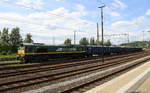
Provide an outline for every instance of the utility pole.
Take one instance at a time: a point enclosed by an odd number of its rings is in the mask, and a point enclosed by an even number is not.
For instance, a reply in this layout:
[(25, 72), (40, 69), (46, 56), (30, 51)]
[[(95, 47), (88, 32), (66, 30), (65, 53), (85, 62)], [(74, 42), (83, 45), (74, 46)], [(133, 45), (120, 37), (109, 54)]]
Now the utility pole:
[[(150, 36), (150, 31), (148, 31), (149, 33), (149, 38)], [(150, 40), (149, 39), (149, 41), (150, 41)]]
[(144, 40), (144, 31), (142, 31), (143, 33), (143, 42)]
[(55, 45), (55, 37), (53, 37), (53, 45)]
[(129, 34), (127, 34), (128, 42), (129, 43), (130, 42), (129, 39)]
[(129, 34), (125, 34), (123, 35), (127, 36), (127, 43), (129, 43)]
[(76, 43), (76, 31), (74, 31), (74, 46)]
[(97, 22), (97, 45), (99, 42), (99, 24)]
[(103, 6), (97, 7), (101, 9), (101, 27), (102, 35), (101, 33), (102, 37), (102, 62), (104, 62), (104, 44), (103, 31), (103, 9), (105, 6), (106, 5), (101, 5)]

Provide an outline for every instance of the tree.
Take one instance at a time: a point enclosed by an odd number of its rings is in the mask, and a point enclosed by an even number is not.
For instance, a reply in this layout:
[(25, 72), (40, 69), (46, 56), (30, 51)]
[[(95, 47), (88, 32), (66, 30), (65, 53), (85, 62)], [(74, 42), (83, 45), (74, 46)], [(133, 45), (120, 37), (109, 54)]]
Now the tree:
[(1, 30), (0, 33), (0, 46), (2, 44), (1, 39)]
[(101, 41), (97, 41), (96, 39), (96, 45), (102, 45), (102, 42)]
[(133, 41), (135, 42), (125, 43), (121, 44), (121, 46), (136, 47), (146, 48), (150, 48), (150, 41)]
[(1, 30), (0, 32), (0, 52), (2, 52), (2, 47), (1, 36)]
[(0, 32), (0, 42), (1, 40), (1, 30)]
[(84, 38), (81, 38), (79, 42), (81, 46), (82, 45), (89, 45), (89, 41), (86, 37), (82, 37)]
[(22, 38), (20, 34), (20, 30), (17, 26), (15, 29), (14, 27), (11, 31), (10, 37), (10, 41), (9, 41), (12, 48), (12, 50), (11, 48), (12, 52), (16, 52), (18, 47), (22, 42)]
[(71, 45), (71, 39), (67, 38), (64, 42), (65, 45)]
[(0, 44), (1, 42), (1, 51), (0, 49), (1, 53), (1, 54), (6, 55), (10, 49), (9, 39), (9, 35), (8, 31), (9, 33), (8, 28), (3, 28), (3, 31), (2, 29), (0, 40), (1, 40)]
[(94, 37), (90, 38), (90, 45), (96, 45), (96, 43)]
[(107, 42), (103, 45), (107, 46), (111, 46), (112, 45), (110, 41), (111, 40), (107, 40)]
[(1, 41), (2, 45), (9, 45), (9, 37), (8, 28), (3, 28), (1, 35)]
[(32, 40), (32, 36), (29, 32), (26, 36), (26, 39), (25, 37), (24, 43), (33, 43), (35, 41)]

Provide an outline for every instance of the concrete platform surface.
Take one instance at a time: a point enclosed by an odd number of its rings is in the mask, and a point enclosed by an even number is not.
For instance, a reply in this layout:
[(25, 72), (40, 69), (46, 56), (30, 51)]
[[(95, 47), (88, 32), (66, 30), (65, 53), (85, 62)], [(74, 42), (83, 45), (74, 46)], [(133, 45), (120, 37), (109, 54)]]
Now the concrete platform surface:
[(150, 77), (149, 77), (144, 81), (145, 82), (141, 84), (134, 92), (137, 93), (150, 93)]
[(84, 93), (150, 93), (150, 61), (142, 65), (122, 75), (101, 85), (94, 88)]

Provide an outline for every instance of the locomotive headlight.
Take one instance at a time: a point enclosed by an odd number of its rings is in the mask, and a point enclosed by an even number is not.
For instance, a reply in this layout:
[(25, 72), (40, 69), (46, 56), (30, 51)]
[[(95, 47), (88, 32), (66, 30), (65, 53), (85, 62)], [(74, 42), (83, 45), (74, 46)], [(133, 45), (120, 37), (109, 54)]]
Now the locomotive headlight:
[(18, 50), (18, 55), (21, 56), (25, 56), (25, 47), (19, 47)]
[(23, 56), (25, 55), (25, 51), (23, 50), (18, 50), (18, 55)]

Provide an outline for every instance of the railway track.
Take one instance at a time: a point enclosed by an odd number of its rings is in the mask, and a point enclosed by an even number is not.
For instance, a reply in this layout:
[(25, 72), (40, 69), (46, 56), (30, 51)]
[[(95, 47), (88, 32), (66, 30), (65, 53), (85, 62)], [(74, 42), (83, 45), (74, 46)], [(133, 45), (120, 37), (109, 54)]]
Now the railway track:
[[(78, 77), (77, 79), (74, 79), (66, 81), (61, 82), (54, 84), (52, 84), (48, 86), (38, 89), (25, 92), (22, 93), (40, 93), (38, 92), (43, 93), (43, 92), (46, 93), (71, 93), (73, 88), (73, 91), (75, 88), (75, 90), (77, 89), (78, 90), (78, 88), (82, 88), (87, 85), (96, 81), (104, 79), (117, 74), (120, 73), (124, 72), (126, 70), (127, 72), (127, 70), (132, 68), (140, 64), (141, 64), (150, 59), (150, 56), (148, 56), (143, 58), (130, 62), (131, 63), (126, 63), (122, 65), (121, 65), (111, 68), (101, 71), (90, 74), (82, 77)], [(86, 90), (83, 91), (76, 91), (72, 93), (82, 93)], [(88, 87), (87, 91), (89, 89)]]
[(0, 61), (6, 61), (17, 60), (17, 57), (11, 57), (7, 58), (0, 58)]
[[(32, 72), (29, 72), (23, 71), (27, 73), (19, 73), (15, 75), (12, 75), (16, 73), (14, 73), (11, 75), (7, 73), (7, 76), (5, 72), (5, 76), (1, 77), (0, 78), (0, 91), (4, 92), (9, 91), (15, 89), (21, 88), (29, 86), (46, 82), (51, 82), (58, 81), (58, 79), (60, 79), (68, 77), (72, 77), (76, 75), (78, 75), (84, 73), (88, 73), (93, 71), (98, 70), (106, 69), (110, 67), (117, 66), (117, 65), (125, 63), (129, 61), (134, 60), (141, 57), (148, 55), (149, 55), (149, 53), (145, 53), (145, 55), (141, 54), (133, 56), (133, 55), (124, 56), (124, 58), (117, 57), (111, 58), (104, 63), (96, 62), (97, 61), (101, 61), (99, 60), (89, 61), (90, 63), (93, 62), (92, 64), (86, 63), (86, 65), (84, 64), (76, 65), (77, 63), (73, 65), (72, 63), (72, 65), (68, 63), (70, 65), (66, 65), (60, 64), (56, 66), (55, 64), (55, 67), (48, 70), (38, 71), (42, 69), (40, 68), (34, 72), (30, 70)], [(15, 78), (19, 78), (20, 79), (15, 79)], [(62, 66), (61, 68), (59, 67)], [(20, 74), (19, 76), (17, 75)], [(10, 76), (12, 77), (7, 77)], [(122, 55), (121, 57), (123, 57)], [(117, 58), (119, 59), (116, 59)]]
[(23, 64), (21, 62), (17, 61), (13, 61), (11, 62), (0, 62), (0, 67), (3, 67), (7, 65), (19, 64)]
[[(59, 64), (60, 62), (60, 60), (63, 60), (64, 64), (66, 62), (67, 64), (67, 61), (79, 61), (93, 59), (97, 58), (98, 57), (94, 57), (90, 58), (80, 58), (79, 60), (75, 59), (71, 60), (73, 59), (64, 59), (66, 58), (63, 59), (52, 59), (48, 61), (42, 62), (37, 62), (39, 61), (35, 62), (31, 62), (34, 64), (28, 63), (30, 64), (26, 63), (23, 63), (18, 60), (16, 61), (11, 60), (11, 62), (5, 62), (7, 61), (0, 62), (0, 68), (1, 70), (4, 69), (8, 69), (6, 68), (11, 69), (16, 69), (17, 68), (18, 70), (18, 67), (21, 68), (26, 68), (27, 66), (27, 68), (31, 66), (31, 67), (38, 66), (46, 65)], [(14, 65), (16, 64), (22, 64), (22, 66), (13, 66)], [(10, 65), (12, 65), (12, 66), (11, 68)]]
[[(1, 61), (0, 64), (0, 70), (4, 69), (8, 69), (6, 68), (10, 69), (27, 68), (25, 67), (29, 68), (31, 65), (31, 67), (38, 66), (48, 65), (51, 64), (49, 65), (55, 64), (59, 64), (61, 60), (61, 63), (67, 63), (68, 61), (71, 62), (80, 61), (87, 60), (96, 59), (97, 58), (98, 59), (100, 57), (93, 57), (89, 58), (85, 58), (71, 59), (72, 58), (68, 59), (69, 58), (65, 59), (66, 58), (60, 59), (50, 59), (49, 61), (41, 62), (36, 61), (38, 62), (34, 62), (38, 64), (27, 64), (19, 62), (20, 61), (16, 59), (18, 58), (7, 58), (5, 59), (9, 59), (8, 60), (4, 60), (5, 58), (3, 58), (2, 59), (2, 63)], [(10, 65), (14, 65), (15, 64), (24, 64), (21, 66), (14, 66), (10, 67)], [(104, 57), (108, 58), (106, 57), (110, 57), (113, 55), (111, 55), (108, 55)], [(3, 62), (4, 61), (11, 61), (13, 62)], [(116, 57), (119, 55), (114, 55), (112, 56), (114, 57), (117, 56)], [(134, 54), (132, 53), (128, 54), (125, 55), (127, 55)], [(124, 55), (126, 54), (119, 54), (123, 56)], [(18, 61), (13, 61), (14, 59), (15, 59)], [(139, 51), (138, 53), (140, 53)]]
[(9, 57), (11, 58), (0, 58), (0, 67), (2, 67), (6, 65), (17, 64), (21, 64), (18, 59), (17, 57), (11, 57), (13, 58)]
[[(29, 69), (28, 67), (27, 69), (23, 68), (19, 69), (19, 67), (17, 70), (11, 69), (5, 70), (7, 69), (0, 69), (1, 70), (0, 73), (0, 75), (1, 73), (0, 78), (5, 78), (11, 76), (21, 75), (29, 73), (42, 72), (52, 70), (58, 69), (62, 69), (68, 67), (78, 66), (87, 64), (91, 64), (91, 62), (94, 63), (100, 63), (98, 62), (102, 60), (100, 59), (92, 59), (88, 60), (83, 60), (82, 62), (82, 60), (78, 62), (68, 63), (63, 64), (49, 65), (48, 64), (40, 66), (38, 64), (38, 68), (37, 66), (34, 68), (35, 65), (32, 65), (34, 66)], [(124, 57), (134, 55), (139, 53), (135, 53), (131, 54), (118, 56), (108, 57), (104, 59), (106, 60), (110, 60), (122, 57)]]
[[(13, 58), (10, 57), (10, 58), (0, 58), (0, 70), (1, 68), (7, 68), (7, 65), (13, 65), (13, 64), (24, 64), (25, 65), (24, 63), (19, 62), (18, 58), (17, 57), (13, 57)], [(68, 61), (81, 61), (82, 60), (94, 59), (99, 57), (93, 57), (93, 58), (81, 58), (77, 60), (77, 59), (74, 59), (74, 60), (71, 59), (71, 60), (69, 59), (69, 60), (64, 58), (64, 59), (51, 59), (51, 60), (47, 61), (44, 62), (45, 64), (58, 64), (58, 62), (60, 62), (60, 60), (62, 61), (63, 60), (64, 63)], [(37, 66), (37, 64), (33, 64), (33, 65), (31, 64), (31, 66), (34, 66), (34, 65)], [(111, 55), (105, 56), (105, 57), (110, 57)], [(5, 61), (12, 61), (12, 62), (5, 62)], [(41, 62), (40, 61), (38, 65), (42, 65), (40, 64)], [(26, 67), (26, 66), (22, 66), (22, 67)], [(121, 54), (121, 55), (124, 55), (124, 54)], [(117, 56), (116, 54), (115, 56)], [(29, 67), (28, 65), (27, 67)], [(4, 67), (4, 66), (6, 66)], [(140, 53), (140, 52), (139, 52)], [(131, 54), (132, 54), (132, 53)], [(34, 62), (33, 62), (34, 63)], [(38, 63), (38, 62), (37, 62)], [(21, 66), (20, 66), (21, 67)], [(15, 67), (14, 68), (15, 68)]]
[[(100, 85), (118, 76), (120, 76), (120, 75), (129, 71), (140, 65), (145, 63), (146, 61), (147, 63), (147, 60), (143, 60), (143, 62), (135, 64), (132, 65), (127, 67), (113, 72), (113, 69), (111, 73), (105, 75), (104, 73), (100, 74), (104, 76), (101, 77), (101, 76), (98, 78), (94, 80), (89, 81), (87, 80), (88, 81), (80, 84), (81, 83), (79, 83), (75, 85), (74, 85), (69, 88), (59, 89), (61, 90), (57, 89), (60, 91), (62, 92), (60, 93), (83, 93), (93, 88), (95, 88), (95, 87)], [(31, 91), (34, 91), (34, 93), (39, 93), (37, 92), (39, 89), (37, 90), (33, 90), (25, 92), (22, 93), (31, 93)], [(48, 90), (51, 91), (52, 91), (52, 89)], [(55, 88), (59, 88), (58, 86)], [(110, 69), (109, 73), (111, 71)], [(62, 87), (61, 84), (60, 87)], [(44, 89), (47, 90), (49, 89)], [(54, 92), (56, 93), (56, 91)], [(57, 93), (59, 93), (58, 91)], [(107, 71), (106, 72), (107, 74)]]
[[(34, 66), (34, 64), (33, 65), (31, 64), (19, 62), (21, 61), (17, 59), (19, 58), (0, 58), (0, 68), (8, 68), (7, 67), (7, 65), (19, 64), (28, 65)], [(56, 62), (60, 62), (58, 61), (63, 60), (65, 62), (69, 60), (70, 61), (75, 61), (83, 60), (94, 59), (98, 57), (92, 57), (90, 58), (80, 58), (79, 60), (75, 59), (73, 60), (71, 58), (67, 58), (55, 59), (49, 59), (49, 61), (39, 62), (41, 61), (37, 62), (39, 61), (35, 62), (33, 62), (31, 63), (37, 63), (35, 66), (39, 63), (40, 66), (41, 64), (40, 63), (44, 64), (42, 63), (49, 64), (59, 64)], [(26, 67), (26, 66), (22, 66), (25, 67)], [(4, 67), (4, 66), (5, 66), (6, 67)], [(29, 66), (27, 66), (27, 67), (28, 67)], [(70, 60), (70, 59), (71, 59), (71, 60)]]

